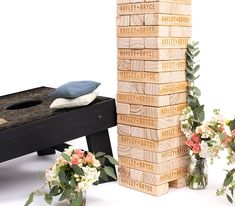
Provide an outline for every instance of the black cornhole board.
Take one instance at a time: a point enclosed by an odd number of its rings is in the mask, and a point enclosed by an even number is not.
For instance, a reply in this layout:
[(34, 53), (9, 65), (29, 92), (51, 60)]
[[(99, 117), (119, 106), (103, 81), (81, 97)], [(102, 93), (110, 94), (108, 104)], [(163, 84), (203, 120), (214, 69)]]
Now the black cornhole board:
[(116, 125), (116, 108), (114, 99), (100, 96), (96, 98), (96, 100), (87, 106), (70, 109), (54, 110), (49, 108), (49, 106), (54, 99), (48, 96), (48, 93), (54, 89), (46, 87), (41, 87), (33, 89), (0, 97), (0, 117), (8, 121), (0, 126), (0, 163), (24, 155), (34, 152), (38, 152), (38, 155), (45, 155), (55, 153), (55, 149), (61, 151), (68, 145), (63, 143), (80, 137), (86, 136), (89, 151), (94, 152), (102, 151), (108, 154), (112, 155), (112, 151), (109, 136), (108, 129)]

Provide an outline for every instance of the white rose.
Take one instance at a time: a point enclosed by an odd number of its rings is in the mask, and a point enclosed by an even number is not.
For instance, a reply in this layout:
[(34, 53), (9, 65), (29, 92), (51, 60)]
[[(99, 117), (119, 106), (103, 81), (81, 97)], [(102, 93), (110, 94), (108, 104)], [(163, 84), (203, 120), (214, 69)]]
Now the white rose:
[(208, 158), (210, 155), (210, 153), (208, 145), (205, 141), (202, 141), (200, 145), (201, 147), (201, 152), (199, 154), (200, 157), (204, 158)]

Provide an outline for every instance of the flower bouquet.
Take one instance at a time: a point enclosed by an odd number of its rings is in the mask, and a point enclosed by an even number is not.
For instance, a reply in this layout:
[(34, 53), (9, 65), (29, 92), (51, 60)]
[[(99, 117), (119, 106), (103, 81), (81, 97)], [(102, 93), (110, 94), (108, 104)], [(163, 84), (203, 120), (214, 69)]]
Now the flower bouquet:
[[(45, 184), (42, 188), (36, 191), (31, 193), (25, 205), (26, 206), (31, 204), (35, 196), (44, 196), (44, 200), (49, 204), (52, 204), (53, 198), (59, 196), (59, 201), (67, 200), (71, 206), (85, 206), (85, 192), (92, 184), (99, 185), (99, 178), (107, 181), (109, 176), (110, 177), (116, 180), (116, 176), (113, 168), (105, 165), (108, 162), (114, 165), (118, 164), (116, 160), (113, 157), (102, 152), (95, 154), (78, 149), (74, 149), (73, 147), (69, 147), (58, 157), (53, 165), (45, 171), (45, 176), (44, 180)], [(46, 187), (49, 187), (49, 192), (46, 191)]]

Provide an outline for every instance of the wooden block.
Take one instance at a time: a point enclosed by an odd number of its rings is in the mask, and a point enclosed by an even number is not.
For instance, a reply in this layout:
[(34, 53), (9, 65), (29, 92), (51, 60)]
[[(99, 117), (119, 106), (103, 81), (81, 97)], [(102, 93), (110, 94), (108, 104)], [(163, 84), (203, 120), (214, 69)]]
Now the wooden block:
[[(137, 94), (125, 93), (118, 93), (117, 96), (117, 102), (121, 103), (134, 104), (139, 104), (153, 106), (163, 106), (170, 105), (170, 95), (160, 96), (141, 95)], [(181, 103), (183, 102), (178, 102)]]
[(187, 102), (187, 93), (178, 93), (174, 94), (171, 94), (170, 97), (170, 105), (173, 105), (181, 103)]
[(183, 146), (171, 149), (166, 151), (160, 152), (158, 153), (149, 151), (145, 151), (145, 158), (144, 156), (145, 161), (157, 163), (160, 163), (174, 159), (178, 157), (181, 157), (189, 154), (189, 150), (186, 145)]
[(177, 188), (177, 189), (182, 188), (187, 186), (187, 177), (186, 176), (181, 178), (180, 178), (170, 182), (169, 185), (170, 187)]
[(169, 184), (168, 183), (156, 186), (133, 180), (119, 176), (118, 181), (120, 185), (142, 192), (152, 195), (157, 196), (162, 195), (167, 193), (169, 188)]
[(145, 61), (145, 71), (150, 72), (159, 72), (176, 71), (185, 71), (186, 67), (186, 61), (184, 60), (178, 60), (174, 61)]
[(0, 119), (0, 125), (1, 125), (7, 122), (5, 119), (1, 118)]
[(177, 60), (184, 59), (186, 50), (184, 49), (145, 49), (141, 50), (127, 49), (118, 49), (118, 57), (119, 59), (142, 60)]
[(122, 114), (118, 114), (117, 118), (117, 122), (120, 124), (125, 124), (140, 127), (156, 129), (163, 129), (165, 128), (178, 126), (180, 123), (179, 119), (179, 115), (167, 117), (156, 119), (157, 118), (152, 118), (140, 116), (128, 115)]
[[(136, 170), (132, 169), (129, 169), (130, 173), (130, 179), (141, 182), (143, 182), (143, 171)], [(126, 169), (128, 169), (127, 167)]]
[(162, 2), (169, 2), (176, 3), (187, 4), (191, 5), (192, 4), (192, 0), (145, 0), (145, 2), (153, 2), (157, 1)]
[(130, 48), (135, 49), (144, 49), (145, 45), (144, 46), (145, 42), (144, 44), (144, 38), (130, 38)]
[[(144, 150), (149, 151), (155, 152), (156, 154), (162, 152), (170, 150), (174, 148), (180, 147), (184, 145), (186, 140), (187, 139), (183, 136), (169, 139), (157, 142), (158, 141), (155, 141), (139, 138), (134, 137), (126, 136), (119, 135), (118, 138), (119, 147), (121, 144), (123, 147), (125, 146), (129, 148), (131, 147)], [(121, 155), (119, 156), (125, 156), (123, 155), (119, 154)]]
[(130, 3), (135, 3), (144, 2), (146, 0), (130, 0)]
[(174, 15), (158, 14), (145, 14), (145, 25), (154, 25), (171, 26), (182, 26), (191, 27), (192, 25), (192, 18), (189, 16)]
[(117, 26), (129, 26), (130, 24), (130, 20), (129, 16), (117, 16), (116, 18), (116, 22)]
[(144, 72), (126, 71), (118, 71), (118, 80), (121, 81), (135, 82), (152, 83), (169, 83), (186, 81), (186, 76), (185, 71), (167, 72), (162, 72), (158, 73), (154, 72)]
[(118, 168), (118, 172), (120, 176), (126, 178), (130, 178), (130, 170), (127, 168), (119, 166)]
[(126, 26), (124, 27), (118, 27), (117, 30), (117, 36), (120, 37), (189, 37), (187, 38), (191, 37), (192, 33), (192, 29), (191, 27), (187, 27), (169, 26)]
[(130, 157), (131, 153), (131, 148), (126, 146), (118, 145), (117, 151), (118, 149), (118, 154), (119, 156)]
[(131, 129), (131, 133), (130, 136), (142, 138), (145, 138), (146, 134), (145, 128), (137, 127), (133, 127), (132, 125)]
[(131, 71), (144, 71), (145, 67), (145, 62), (144, 61), (132, 60), (131, 63)]
[(158, 175), (150, 173), (145, 172), (143, 176), (144, 176), (144, 182), (148, 184), (155, 185), (157, 185), (173, 181), (174, 180), (178, 179), (185, 176), (187, 172), (187, 167), (183, 167), (170, 171), (169, 171), (164, 174)]
[(144, 150), (142, 149), (132, 148), (131, 146), (131, 157), (130, 155), (131, 158), (140, 160), (144, 161)]
[(181, 130), (180, 126), (175, 127), (169, 128), (168, 128), (160, 130), (157, 130), (145, 128), (145, 136), (146, 134), (145, 138), (151, 140), (160, 141), (176, 137), (181, 136), (183, 136), (183, 134)]
[(129, 136), (131, 132), (130, 129), (131, 131), (131, 127), (127, 125), (118, 124), (117, 127), (117, 133), (120, 135), (124, 135), (125, 137), (125, 135)]
[(181, 157), (164, 162), (158, 164), (144, 161), (140, 160), (136, 158), (136, 159), (125, 157), (123, 157), (119, 156), (119, 162), (120, 166), (127, 168), (133, 169), (134, 170), (141, 171), (149, 173), (153, 173), (155, 175), (159, 175), (164, 174), (182, 167), (187, 167), (190, 161), (190, 156), (188, 155)]
[(118, 83), (118, 87), (117, 88), (118, 92), (131, 92), (131, 83), (129, 82), (125, 82), (119, 81)]
[(161, 95), (172, 94), (182, 92), (186, 92), (187, 90), (188, 83), (186, 82), (179, 82), (181, 83), (164, 84), (145, 84), (145, 94), (152, 95)]
[(130, 105), (129, 104), (117, 103), (116, 110), (117, 108), (117, 113), (122, 114), (130, 114)]
[(128, 38), (118, 38), (117, 41), (117, 48), (130, 48), (130, 39)]
[(126, 71), (131, 70), (131, 61), (129, 60), (118, 60), (117, 65), (117, 69), (123, 71), (123, 70)]
[(168, 2), (177, 3), (188, 4), (192, 4), (192, 0), (145, 0), (145, 2), (157, 2), (155, 1), (159, 2), (157, 1), (162, 2)]
[(176, 105), (172, 106), (162, 107), (161, 108), (155, 107), (150, 107), (139, 105), (130, 105), (130, 112), (129, 114), (138, 116), (142, 116), (155, 118), (159, 118), (172, 116), (179, 115), (183, 112), (181, 111), (187, 107), (187, 104), (185, 103), (183, 104)]
[(145, 84), (143, 83), (130, 83), (131, 91), (131, 93), (144, 94), (145, 92)]
[(136, 5), (133, 1), (132, 4), (128, 4), (118, 5), (117, 7), (117, 11), (118, 15), (123, 15), (142, 14), (150, 14), (154, 13), (161, 14), (168, 14), (187, 15), (191, 15), (191, 5), (174, 3), (164, 2), (160, 2), (140, 3), (136, 3)]
[(154, 37), (156, 38), (145, 38), (145, 48), (150, 49), (167, 48), (187, 48), (187, 46), (190, 41), (190, 39), (188, 38), (159, 38)]
[(145, 16), (143, 15), (131, 15), (130, 18), (130, 25), (133, 26), (143, 26), (144, 24)]

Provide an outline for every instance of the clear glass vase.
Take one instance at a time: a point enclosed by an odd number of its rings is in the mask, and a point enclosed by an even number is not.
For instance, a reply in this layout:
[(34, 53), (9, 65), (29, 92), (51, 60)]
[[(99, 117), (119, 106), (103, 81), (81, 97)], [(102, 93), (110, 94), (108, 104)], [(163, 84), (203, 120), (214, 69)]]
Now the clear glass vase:
[(204, 158), (197, 159), (193, 158), (189, 166), (188, 172), (187, 181), (189, 188), (196, 190), (200, 190), (205, 189), (208, 183), (208, 169), (207, 160)]
[[(78, 206), (86, 206), (86, 192), (84, 192), (86, 191), (82, 192), (82, 205), (75, 205)], [(72, 202), (72, 199), (67, 199), (66, 204), (66, 205), (71, 206)]]

